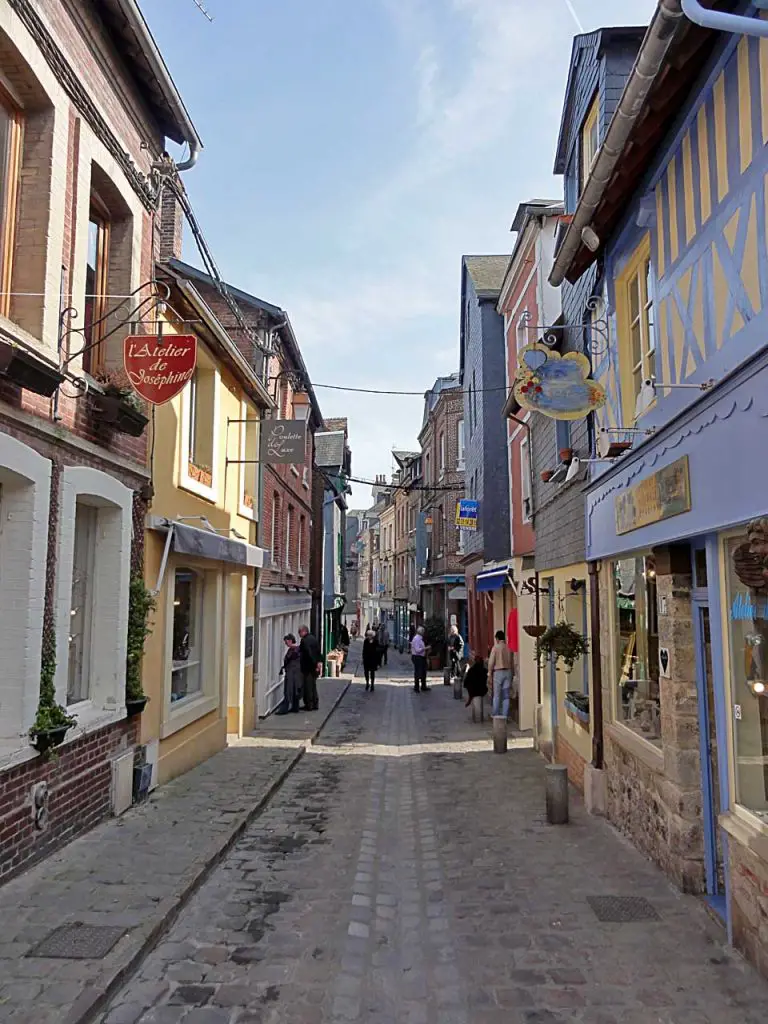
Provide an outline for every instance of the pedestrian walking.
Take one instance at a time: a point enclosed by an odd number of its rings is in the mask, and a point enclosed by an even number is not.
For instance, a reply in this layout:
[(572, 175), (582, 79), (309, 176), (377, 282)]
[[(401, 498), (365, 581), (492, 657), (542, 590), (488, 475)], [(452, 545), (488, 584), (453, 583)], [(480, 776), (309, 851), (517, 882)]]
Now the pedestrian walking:
[(414, 634), (410, 645), (412, 660), (414, 668), (414, 688), (415, 692), (424, 691), (428, 691), (427, 680), (427, 650), (424, 638), (425, 631), (423, 627), (418, 627)]
[(375, 675), (379, 665), (379, 648), (376, 634), (372, 629), (366, 633), (364, 640), (362, 655), (363, 666), (366, 683), (365, 689), (373, 691), (375, 682)]
[(464, 641), (456, 625), (451, 625), (448, 644), (450, 672), (449, 679), (455, 675), (459, 677), (461, 670), (461, 661), (464, 655)]
[(319, 644), (317, 640), (306, 625), (302, 625), (299, 630), (301, 669), (303, 677), (303, 696), (305, 710), (317, 710), (319, 706), (317, 680), (322, 671), (322, 657)]
[(390, 634), (385, 622), (382, 622), (379, 627), (377, 637), (380, 660), (380, 665), (387, 665), (388, 661), (388, 649), (390, 642)]
[(350, 634), (348, 629), (345, 623), (342, 623), (340, 633), (340, 642), (343, 648), (349, 648), (350, 644)]
[(480, 655), (476, 655), (471, 666), (467, 671), (464, 682), (464, 685), (468, 695), (465, 706), (469, 707), (474, 697), (485, 697), (488, 692), (488, 673), (483, 659)]
[(281, 715), (298, 712), (303, 688), (303, 676), (301, 668), (301, 662), (300, 649), (294, 634), (289, 633), (283, 638), (286, 649), (281, 673), (284, 677), (284, 693), (282, 703), (275, 714)]
[(490, 655), (488, 665), (488, 673), (490, 688), (493, 699), (493, 715), (507, 718), (509, 713), (511, 684), (514, 665), (513, 655), (505, 641), (505, 633), (500, 630), (495, 633), (495, 643)]

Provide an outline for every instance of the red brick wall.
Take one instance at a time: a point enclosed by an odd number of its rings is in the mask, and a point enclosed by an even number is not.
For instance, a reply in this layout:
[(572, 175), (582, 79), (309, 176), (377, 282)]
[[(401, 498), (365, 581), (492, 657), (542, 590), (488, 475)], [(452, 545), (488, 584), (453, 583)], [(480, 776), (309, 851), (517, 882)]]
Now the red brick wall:
[(584, 777), (585, 761), (564, 738), (561, 730), (557, 729), (555, 741), (555, 762), (567, 765), (569, 779), (582, 793), (584, 788)]
[[(131, 748), (137, 741), (136, 720), (129, 720), (97, 731), (62, 748), (57, 756), (47, 759), (40, 756), (19, 766), (0, 773), (0, 879), (5, 880), (12, 874), (93, 827), (110, 813), (111, 759), (117, 754)], [(47, 827), (41, 831), (36, 828), (31, 814), (31, 788), (39, 782), (47, 782), (49, 787), (49, 815)]]

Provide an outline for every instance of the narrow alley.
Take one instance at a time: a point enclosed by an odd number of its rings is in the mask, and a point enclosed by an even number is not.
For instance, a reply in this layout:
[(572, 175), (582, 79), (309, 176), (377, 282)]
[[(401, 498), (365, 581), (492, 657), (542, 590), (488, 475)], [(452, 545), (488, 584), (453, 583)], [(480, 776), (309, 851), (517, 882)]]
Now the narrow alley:
[[(395, 654), (370, 695), (356, 679), (318, 740), (100, 1019), (105, 1024), (325, 1024), (362, 1021), (372, 1024), (539, 1024), (578, 1020), (592, 1024), (753, 1024), (764, 1019), (768, 987), (726, 944), (725, 932), (710, 920), (699, 900), (681, 895), (603, 820), (589, 817), (576, 802), (568, 827), (551, 827), (544, 820), (543, 761), (524, 738), (513, 739), (506, 757), (492, 754), (488, 725), (472, 725), (463, 706), (437, 680), (428, 694), (413, 694), (406, 659)], [(606, 897), (630, 898), (624, 923), (600, 922)]]

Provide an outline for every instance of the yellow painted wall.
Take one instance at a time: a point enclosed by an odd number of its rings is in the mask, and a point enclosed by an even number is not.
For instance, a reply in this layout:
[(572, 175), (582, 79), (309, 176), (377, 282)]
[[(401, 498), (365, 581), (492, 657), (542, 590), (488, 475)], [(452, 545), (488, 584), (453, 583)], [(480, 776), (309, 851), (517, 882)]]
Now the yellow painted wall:
[[(551, 577), (554, 581), (555, 605), (554, 622), (567, 619), (580, 633), (583, 629), (582, 618), (582, 603), (586, 604), (588, 630), (590, 619), (589, 586), (588, 566), (585, 562), (542, 573), (540, 583), (543, 588)], [(571, 674), (566, 673), (560, 660), (556, 675), (557, 727), (568, 744), (588, 763), (591, 759), (591, 742), (592, 724), (588, 730), (568, 716), (564, 705), (565, 693), (570, 690), (583, 691), (584, 670), (588, 670), (589, 655), (576, 662)], [(549, 663), (543, 663), (542, 676), (546, 693), (544, 704), (545, 718), (550, 715), (551, 683), (551, 671)], [(542, 622), (548, 623), (548, 598), (545, 593), (542, 597)], [(585, 586), (575, 594), (569, 584), (572, 579), (583, 580)], [(590, 677), (590, 694), (592, 689)]]
[[(233, 567), (211, 562), (206, 568), (222, 570), (228, 595), (228, 614), (223, 630), (226, 692), (222, 696), (226, 714), (214, 710), (164, 739), (160, 739), (163, 720), (166, 674), (169, 670), (166, 657), (166, 626), (167, 586), (172, 585), (173, 573), (167, 574), (151, 622), (152, 634), (146, 643), (143, 670), (144, 689), (150, 699), (141, 721), (141, 742), (160, 740), (158, 779), (161, 783), (195, 766), (225, 746), (228, 729), (241, 735), (255, 725), (255, 703), (253, 695), (252, 665), (243, 666), (242, 572), (232, 572)], [(233, 528), (252, 545), (257, 541), (257, 525), (242, 504), (242, 466), (226, 462), (243, 458), (243, 427), (233, 421), (260, 415), (255, 406), (248, 404), (236, 379), (198, 342), (199, 365), (216, 368), (217, 419), (213, 433), (216, 456), (215, 493), (211, 500), (193, 492), (184, 482), (182, 471), (182, 433), (184, 393), (155, 410), (154, 436), (149, 439), (154, 452), (152, 471), (155, 494), (150, 511), (152, 515), (169, 518), (205, 516), (212, 526), (225, 533)], [(144, 579), (151, 590), (156, 586), (165, 540), (164, 533), (147, 530)], [(254, 617), (254, 571), (249, 570), (245, 617)], [(189, 526), (204, 527), (204, 523), (190, 519)], [(180, 333), (169, 323), (166, 334)]]

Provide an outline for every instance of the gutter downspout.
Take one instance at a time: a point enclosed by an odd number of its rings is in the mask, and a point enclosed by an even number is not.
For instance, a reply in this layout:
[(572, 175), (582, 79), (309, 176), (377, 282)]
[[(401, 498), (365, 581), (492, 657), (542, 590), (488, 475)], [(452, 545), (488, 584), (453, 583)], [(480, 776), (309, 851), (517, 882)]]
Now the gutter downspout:
[(648, 94), (661, 67), (682, 17), (681, 0), (659, 0), (659, 6), (653, 18), (602, 144), (549, 277), (549, 284), (558, 288), (563, 282), (575, 256), (582, 243), (582, 231), (588, 227), (620, 160), (627, 140), (639, 114), (643, 110)]
[[(689, 20), (704, 28), (759, 37), (768, 37), (768, 22), (761, 19), (717, 11), (704, 8), (698, 0), (682, 0), (682, 11)], [(765, 0), (761, 2), (755, 2), (755, 6), (766, 10)]]
[(595, 769), (602, 769), (604, 765), (603, 697), (602, 688), (600, 633), (599, 563), (589, 562), (590, 593), (590, 638), (592, 681), (590, 700), (590, 708), (593, 726), (592, 753), (592, 764)]

